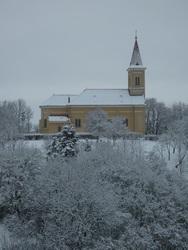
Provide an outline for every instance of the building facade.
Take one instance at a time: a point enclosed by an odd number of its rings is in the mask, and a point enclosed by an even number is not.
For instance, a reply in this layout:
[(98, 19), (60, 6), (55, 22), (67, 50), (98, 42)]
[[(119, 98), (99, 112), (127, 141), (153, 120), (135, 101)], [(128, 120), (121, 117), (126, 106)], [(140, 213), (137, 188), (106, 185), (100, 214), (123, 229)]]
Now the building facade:
[(143, 65), (137, 40), (136, 36), (130, 65), (127, 70), (128, 74), (128, 89), (85, 89), (80, 95), (53, 95), (40, 106), (41, 110), (41, 118), (39, 124), (39, 133), (56, 133), (61, 131), (64, 125), (68, 122), (74, 125), (77, 132), (87, 132), (85, 129), (85, 118), (88, 112), (93, 111), (99, 108), (104, 110), (108, 115), (109, 117), (120, 116), (126, 119), (129, 131), (134, 132), (145, 133), (145, 68)]

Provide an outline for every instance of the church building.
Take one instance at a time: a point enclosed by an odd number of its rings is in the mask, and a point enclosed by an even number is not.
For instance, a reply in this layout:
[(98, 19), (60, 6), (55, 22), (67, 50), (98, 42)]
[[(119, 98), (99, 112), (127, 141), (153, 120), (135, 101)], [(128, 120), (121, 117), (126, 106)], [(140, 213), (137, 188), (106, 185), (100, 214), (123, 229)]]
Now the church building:
[(41, 117), (39, 125), (39, 133), (55, 133), (60, 132), (65, 124), (70, 121), (70, 122), (75, 128), (77, 132), (87, 132), (85, 129), (85, 118), (88, 112), (93, 111), (99, 108), (104, 110), (108, 115), (110, 117), (123, 117), (126, 121), (129, 131), (141, 133), (145, 133), (145, 68), (143, 65), (138, 44), (137, 38), (136, 36), (130, 65), (127, 70), (128, 74), (128, 89), (85, 89), (81, 94), (75, 95), (56, 94), (52, 96), (43, 103), (41, 105)]

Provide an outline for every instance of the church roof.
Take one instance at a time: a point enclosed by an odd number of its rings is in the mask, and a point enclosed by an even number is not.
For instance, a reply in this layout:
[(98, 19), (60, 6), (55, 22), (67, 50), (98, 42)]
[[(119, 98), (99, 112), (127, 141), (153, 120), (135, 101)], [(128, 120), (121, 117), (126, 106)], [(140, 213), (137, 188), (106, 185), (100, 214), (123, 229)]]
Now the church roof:
[(40, 107), (65, 106), (69, 105), (74, 106), (96, 106), (100, 105), (107, 106), (121, 106), (125, 105), (129, 106), (134, 105), (144, 105), (145, 101), (144, 96), (131, 96), (129, 93), (128, 89), (86, 89), (79, 95), (54, 95), (52, 96), (43, 103)]
[(134, 46), (131, 60), (130, 65), (131, 66), (143, 66), (143, 65), (140, 52), (139, 49), (138, 43), (137, 40), (137, 35), (135, 38), (135, 42)]

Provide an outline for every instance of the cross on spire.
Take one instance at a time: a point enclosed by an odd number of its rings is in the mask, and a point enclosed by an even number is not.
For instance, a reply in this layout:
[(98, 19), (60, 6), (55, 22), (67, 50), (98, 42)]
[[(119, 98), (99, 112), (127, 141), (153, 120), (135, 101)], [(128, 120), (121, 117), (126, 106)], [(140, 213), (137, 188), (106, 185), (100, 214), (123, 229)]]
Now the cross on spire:
[(137, 30), (135, 30), (135, 40), (137, 40)]

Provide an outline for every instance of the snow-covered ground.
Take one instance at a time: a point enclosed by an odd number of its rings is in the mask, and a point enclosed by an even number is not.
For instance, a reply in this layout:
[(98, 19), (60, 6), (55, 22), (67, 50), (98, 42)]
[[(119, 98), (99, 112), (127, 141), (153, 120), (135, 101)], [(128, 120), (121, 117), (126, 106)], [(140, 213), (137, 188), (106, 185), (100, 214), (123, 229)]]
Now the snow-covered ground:
[[(168, 153), (166, 149), (164, 147), (162, 150), (161, 146), (158, 141), (140, 140), (139, 142), (141, 146), (146, 153), (148, 153), (154, 150), (155, 151), (156, 151), (162, 156), (166, 163), (168, 168), (172, 170), (176, 170), (178, 172), (180, 171), (174, 167), (177, 165), (178, 159), (177, 154), (173, 154), (172, 150), (171, 148), (170, 159), (169, 161), (168, 157)], [(36, 148), (42, 150), (42, 151), (45, 150), (45, 146), (46, 146), (48, 142), (44, 140), (29, 140), (31, 141), (27, 141), (26, 143), (28, 146)], [(90, 144), (93, 145), (95, 145), (96, 141), (94, 140), (90, 140)], [(188, 178), (188, 171), (185, 171), (184, 175), (185, 173), (186, 178)], [(122, 143), (122, 141), (120, 140), (118, 141), (117, 139), (116, 144)], [(85, 140), (81, 140), (82, 144), (83, 146), (85, 142)], [(105, 140), (104, 138), (103, 140)], [(188, 167), (187, 168), (188, 170)]]
[(28, 140), (30, 141), (26, 141), (26, 144), (30, 146), (30, 147), (34, 147), (39, 149), (43, 149), (44, 147), (45, 141), (43, 140)]
[[(46, 142), (44, 141), (46, 140), (28, 140), (30, 141), (26, 141), (26, 144), (32, 147), (38, 148), (39, 149), (43, 149)], [(147, 152), (151, 151), (153, 148), (157, 143), (157, 141), (141, 140), (141, 143)], [(94, 140), (90, 140), (91, 145), (92, 144), (95, 144), (96, 141)], [(83, 142), (86, 140), (80, 140)], [(118, 140), (117, 143), (119, 143)]]

